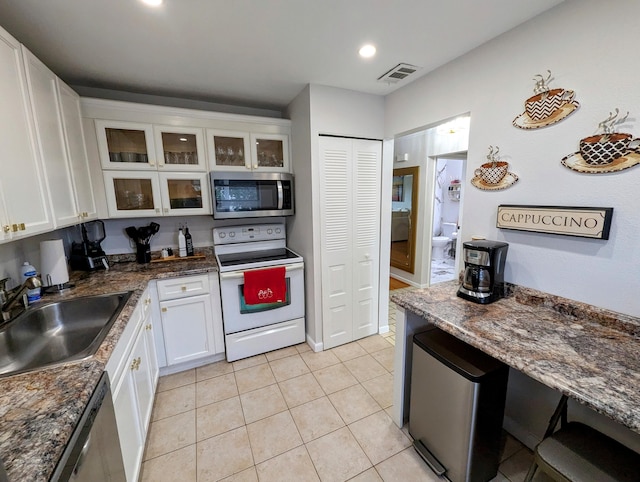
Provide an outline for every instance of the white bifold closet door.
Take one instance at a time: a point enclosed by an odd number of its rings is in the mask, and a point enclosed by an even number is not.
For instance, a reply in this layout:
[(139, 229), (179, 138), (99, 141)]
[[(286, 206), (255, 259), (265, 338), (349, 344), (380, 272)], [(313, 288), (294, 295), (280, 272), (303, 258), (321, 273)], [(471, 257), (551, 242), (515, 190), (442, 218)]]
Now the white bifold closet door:
[(380, 239), (381, 141), (320, 136), (321, 210), (322, 296), (323, 328), (323, 342), (325, 350), (376, 333), (378, 328), (379, 264)]

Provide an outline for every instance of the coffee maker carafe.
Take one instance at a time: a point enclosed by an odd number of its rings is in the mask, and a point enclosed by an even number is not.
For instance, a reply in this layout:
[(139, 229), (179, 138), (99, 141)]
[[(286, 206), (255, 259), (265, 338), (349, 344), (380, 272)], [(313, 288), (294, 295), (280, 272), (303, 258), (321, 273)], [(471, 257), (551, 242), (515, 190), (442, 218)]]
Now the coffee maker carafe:
[(484, 304), (493, 302), (502, 297), (504, 293), (504, 268), (508, 247), (507, 243), (496, 241), (483, 240), (479, 241), (469, 241), (463, 243), (463, 257), (465, 264), (465, 269), (462, 284), (459, 289), (457, 295), (468, 300)]

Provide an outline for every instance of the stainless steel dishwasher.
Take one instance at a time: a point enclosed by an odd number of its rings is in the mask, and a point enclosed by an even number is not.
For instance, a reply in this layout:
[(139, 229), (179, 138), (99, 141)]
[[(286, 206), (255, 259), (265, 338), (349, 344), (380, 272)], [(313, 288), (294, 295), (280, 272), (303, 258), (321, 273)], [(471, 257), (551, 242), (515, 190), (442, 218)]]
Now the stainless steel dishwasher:
[(124, 467), (118, 434), (108, 375), (105, 371), (101, 377), (81, 418), (49, 482), (65, 481), (82, 482), (126, 482)]
[(506, 365), (438, 328), (434, 327), (414, 336), (413, 348), (409, 425), (409, 431), (414, 440), (414, 448), (437, 475), (444, 475), (453, 482), (485, 482), (496, 476), (499, 464), (501, 432), (505, 405), (508, 370)]

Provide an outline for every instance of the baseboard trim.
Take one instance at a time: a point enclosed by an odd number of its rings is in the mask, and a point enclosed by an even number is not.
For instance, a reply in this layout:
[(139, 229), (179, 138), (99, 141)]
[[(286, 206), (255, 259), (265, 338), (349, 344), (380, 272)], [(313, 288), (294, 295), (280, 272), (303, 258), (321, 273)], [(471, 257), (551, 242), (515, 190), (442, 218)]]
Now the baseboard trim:
[(503, 420), (503, 428), (514, 437), (530, 449), (533, 450), (538, 444), (541, 440), (529, 431), (524, 427), (509, 417), (505, 416)]
[(306, 341), (307, 343), (311, 348), (314, 352), (318, 352), (323, 351), (323, 342), (317, 343), (311, 338), (309, 334), (307, 334), (306, 337)]

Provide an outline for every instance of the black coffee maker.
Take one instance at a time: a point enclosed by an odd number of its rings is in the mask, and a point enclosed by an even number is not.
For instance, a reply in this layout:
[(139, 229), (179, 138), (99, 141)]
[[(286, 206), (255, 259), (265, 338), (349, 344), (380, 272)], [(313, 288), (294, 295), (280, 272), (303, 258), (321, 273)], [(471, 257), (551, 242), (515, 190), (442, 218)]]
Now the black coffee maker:
[(481, 240), (479, 241), (469, 241), (463, 243), (463, 257), (465, 264), (465, 269), (462, 284), (456, 294), (460, 297), (478, 303), (487, 304), (503, 297), (504, 293), (504, 268), (508, 247), (507, 243), (497, 241)]
[(108, 261), (105, 253), (101, 247), (101, 242), (106, 238), (104, 223), (100, 220), (96, 220), (81, 224), (82, 242), (72, 242), (71, 253), (69, 261), (71, 269), (75, 270), (92, 271), (102, 269), (109, 269)]

